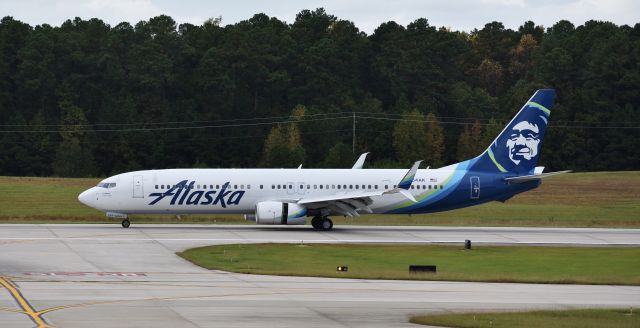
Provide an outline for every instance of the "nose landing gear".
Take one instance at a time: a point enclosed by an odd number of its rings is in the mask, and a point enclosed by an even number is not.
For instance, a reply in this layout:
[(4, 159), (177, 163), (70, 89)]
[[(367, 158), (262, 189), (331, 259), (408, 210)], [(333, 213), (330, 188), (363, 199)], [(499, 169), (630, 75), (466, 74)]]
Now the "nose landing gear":
[(314, 229), (314, 230), (318, 230), (327, 231), (332, 229), (333, 225), (333, 223), (331, 219), (326, 216), (320, 217), (321, 216), (316, 216), (311, 220), (311, 224)]

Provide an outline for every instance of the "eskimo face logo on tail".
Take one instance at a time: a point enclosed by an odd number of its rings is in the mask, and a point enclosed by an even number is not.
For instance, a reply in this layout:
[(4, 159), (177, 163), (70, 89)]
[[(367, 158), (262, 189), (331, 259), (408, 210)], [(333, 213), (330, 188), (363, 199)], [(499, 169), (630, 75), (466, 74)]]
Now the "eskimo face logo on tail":
[(510, 160), (518, 166), (522, 160), (529, 161), (537, 156), (540, 142), (539, 134), (540, 130), (536, 124), (526, 121), (522, 121), (513, 126), (510, 136), (506, 143)]
[(209, 205), (216, 206), (218, 205), (225, 208), (229, 205), (238, 205), (245, 192), (241, 190), (235, 191), (228, 191), (229, 182), (223, 183), (221, 190), (193, 190), (193, 187), (196, 181), (182, 180), (171, 188), (164, 192), (152, 193), (148, 196), (155, 197), (148, 205), (153, 205), (159, 202), (163, 199), (172, 196), (169, 205)]

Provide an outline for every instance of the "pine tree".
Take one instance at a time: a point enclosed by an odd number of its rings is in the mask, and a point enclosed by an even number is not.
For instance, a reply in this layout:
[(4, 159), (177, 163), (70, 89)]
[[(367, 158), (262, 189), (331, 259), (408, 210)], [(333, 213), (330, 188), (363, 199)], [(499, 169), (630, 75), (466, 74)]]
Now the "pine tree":
[(86, 128), (87, 121), (82, 109), (74, 105), (69, 100), (62, 100), (59, 105), (62, 113), (62, 120), (63, 125), (60, 133), (62, 140), (56, 152), (56, 158), (52, 165), (53, 171), (55, 175), (63, 177), (84, 177), (92, 175), (95, 170), (95, 165), (93, 155), (90, 150), (87, 143), (83, 144), (83, 141), (86, 141), (87, 133), (82, 131)]
[(443, 154), (445, 149), (443, 128), (441, 126), (435, 115), (431, 111), (426, 118), (426, 145), (424, 158), (427, 164), (433, 167), (439, 167), (443, 165)]
[(459, 137), (457, 147), (457, 160), (462, 161), (469, 158), (471, 152), (470, 148), (471, 148), (471, 134), (470, 130), (469, 125), (465, 125)]
[(503, 125), (492, 118), (489, 120), (482, 133), (481, 142), (480, 142), (482, 150), (488, 148), (498, 135), (502, 131)]
[(305, 108), (299, 105), (294, 110), (292, 114), (292, 122), (288, 123), (286, 128), (279, 124), (273, 126), (265, 142), (261, 164), (263, 167), (287, 167), (296, 166), (303, 163), (306, 156), (306, 153), (302, 143), (297, 121), (301, 120), (304, 116)]
[(348, 168), (352, 164), (353, 158), (351, 147), (342, 142), (337, 142), (329, 151), (322, 165), (327, 168)]
[(416, 160), (423, 159), (426, 153), (425, 151), (428, 146), (427, 141), (427, 133), (424, 121), (425, 119), (423, 114), (417, 110), (413, 110), (405, 113), (399, 121), (395, 124), (393, 132), (393, 144), (396, 154), (396, 159), (403, 165), (405, 165)]

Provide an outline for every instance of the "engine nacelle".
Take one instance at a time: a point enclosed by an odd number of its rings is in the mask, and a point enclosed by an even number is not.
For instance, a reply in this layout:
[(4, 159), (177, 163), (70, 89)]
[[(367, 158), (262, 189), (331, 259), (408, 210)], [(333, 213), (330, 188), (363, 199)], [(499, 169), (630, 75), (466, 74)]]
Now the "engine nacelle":
[(267, 201), (256, 204), (255, 217), (256, 224), (262, 224), (295, 225), (306, 224), (306, 215), (307, 211), (306, 207), (293, 203), (287, 203), (272, 201)]

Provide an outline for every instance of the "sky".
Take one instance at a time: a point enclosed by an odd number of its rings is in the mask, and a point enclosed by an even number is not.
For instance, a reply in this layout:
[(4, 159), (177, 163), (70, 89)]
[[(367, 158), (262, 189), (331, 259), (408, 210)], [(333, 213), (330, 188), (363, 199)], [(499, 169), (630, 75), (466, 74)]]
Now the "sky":
[(591, 19), (610, 21), (619, 25), (626, 24), (632, 26), (640, 21), (640, 1), (636, 0), (446, 0), (284, 0), (277, 1), (243, 0), (228, 1), (216, 0), (52, 0), (45, 1), (30, 0), (0, 0), (0, 17), (9, 16), (34, 26), (45, 23), (56, 26), (68, 19), (79, 17), (86, 19), (97, 17), (113, 26), (123, 21), (134, 23), (162, 14), (169, 15), (179, 23), (202, 24), (207, 18), (222, 17), (223, 26), (251, 18), (255, 14), (261, 12), (292, 24), (297, 13), (304, 9), (324, 8), (329, 13), (341, 19), (352, 21), (361, 30), (370, 35), (382, 22), (393, 21), (405, 25), (419, 18), (427, 18), (430, 24), (439, 27), (443, 26), (455, 30), (471, 31), (475, 28), (481, 29), (487, 22), (500, 21), (508, 28), (517, 29), (524, 21), (531, 20), (538, 24), (548, 28), (561, 19), (566, 19), (578, 26)]

